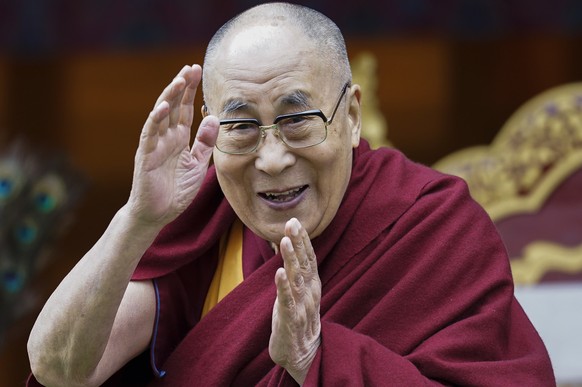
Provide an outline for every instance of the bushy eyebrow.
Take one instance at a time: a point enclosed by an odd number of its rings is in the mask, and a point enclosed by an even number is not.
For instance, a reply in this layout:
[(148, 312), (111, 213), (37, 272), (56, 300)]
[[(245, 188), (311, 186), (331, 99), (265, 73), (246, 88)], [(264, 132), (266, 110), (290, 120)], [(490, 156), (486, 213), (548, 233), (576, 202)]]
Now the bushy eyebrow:
[(310, 101), (310, 97), (307, 93), (297, 90), (282, 98), (281, 103), (283, 105), (300, 108), (306, 110), (311, 107)]
[(222, 110), (222, 114), (229, 115), (233, 113), (238, 111), (245, 110), (248, 106), (248, 104), (238, 99), (231, 99), (226, 102), (223, 106)]
[[(309, 109), (311, 106), (310, 100), (310, 96), (306, 93), (302, 91), (296, 90), (285, 96), (280, 100), (280, 104), (283, 106), (291, 107), (296, 109), (305, 110)], [(241, 99), (230, 99), (223, 105), (221, 114), (227, 116), (231, 116), (238, 112), (244, 111), (249, 109), (249, 105)]]

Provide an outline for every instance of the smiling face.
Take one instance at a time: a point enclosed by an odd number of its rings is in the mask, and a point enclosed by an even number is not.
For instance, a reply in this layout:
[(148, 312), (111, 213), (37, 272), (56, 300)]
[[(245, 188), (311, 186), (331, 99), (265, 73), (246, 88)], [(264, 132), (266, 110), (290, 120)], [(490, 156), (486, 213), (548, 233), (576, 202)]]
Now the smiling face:
[[(279, 243), (284, 234), (284, 225), (292, 217), (298, 218), (312, 238), (318, 236), (329, 224), (335, 215), (343, 197), (351, 174), (352, 148), (358, 145), (360, 128), (359, 87), (354, 84), (343, 96), (332, 124), (328, 126), (328, 137), (323, 143), (309, 148), (290, 149), (269, 130), (254, 153), (242, 155), (225, 154), (215, 149), (214, 158), (218, 179), (225, 196), (241, 220), (258, 235), (271, 242)], [(288, 26), (257, 25), (230, 33), (221, 44), (213, 65), (205, 95), (209, 111), (221, 118), (255, 118), (264, 125), (270, 125), (278, 115), (320, 108), (329, 119), (342, 87), (347, 80), (335, 78), (313, 43), (296, 28)]]

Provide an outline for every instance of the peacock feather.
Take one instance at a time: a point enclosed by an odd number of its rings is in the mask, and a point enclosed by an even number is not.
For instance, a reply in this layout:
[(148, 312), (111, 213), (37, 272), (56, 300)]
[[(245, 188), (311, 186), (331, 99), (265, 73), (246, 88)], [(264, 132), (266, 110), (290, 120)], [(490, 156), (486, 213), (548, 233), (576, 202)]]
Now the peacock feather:
[(70, 219), (74, 208), (80, 199), (86, 185), (84, 177), (63, 157), (55, 152), (51, 154), (35, 152), (20, 141), (0, 152), (0, 341), (7, 327), (30, 308), (30, 296), (28, 286), (32, 278), (47, 262), (50, 255), (46, 253), (51, 244), (61, 232)]

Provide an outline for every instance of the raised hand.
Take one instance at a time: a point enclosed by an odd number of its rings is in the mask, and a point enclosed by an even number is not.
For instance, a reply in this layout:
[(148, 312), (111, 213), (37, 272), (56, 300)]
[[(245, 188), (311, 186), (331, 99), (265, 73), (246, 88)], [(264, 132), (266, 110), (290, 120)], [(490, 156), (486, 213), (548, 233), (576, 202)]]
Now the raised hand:
[(284, 262), (284, 268), (280, 268), (276, 273), (275, 278), (277, 289), (277, 297), (273, 308), (272, 329), (269, 346), (269, 352), (273, 361), (286, 369), (299, 384), (303, 383), (320, 344), (320, 335), (321, 329), (320, 316), (321, 282), (318, 274), (317, 261), (308, 234), (297, 219), (293, 218), (286, 223), (285, 234), (281, 241), (280, 248)]
[(138, 149), (136, 153), (132, 188), (128, 204), (129, 212), (139, 221), (163, 226), (171, 221), (184, 211), (198, 192), (206, 173), (218, 131), (218, 121), (216, 117), (209, 116), (204, 118), (200, 125), (194, 143), (190, 150), (190, 135), (194, 112), (193, 104), (196, 91), (201, 79), (201, 68), (197, 65), (184, 67), (160, 95), (142, 130)]

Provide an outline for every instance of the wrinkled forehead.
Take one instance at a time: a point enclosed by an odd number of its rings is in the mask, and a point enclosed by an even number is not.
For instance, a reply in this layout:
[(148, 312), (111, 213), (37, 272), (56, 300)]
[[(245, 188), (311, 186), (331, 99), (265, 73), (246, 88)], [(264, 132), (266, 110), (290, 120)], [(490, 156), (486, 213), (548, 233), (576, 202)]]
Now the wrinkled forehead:
[(319, 89), (319, 83), (325, 85), (324, 77), (329, 76), (329, 71), (325, 71), (325, 65), (315, 43), (300, 30), (293, 26), (253, 25), (231, 31), (222, 41), (214, 57), (205, 72), (205, 97), (210, 105), (218, 96), (224, 96), (224, 92), (239, 88), (245, 89), (245, 85), (265, 85), (266, 91), (273, 87), (282, 87), (286, 84), (297, 83), (305, 85), (300, 88), (304, 90), (306, 85)]

